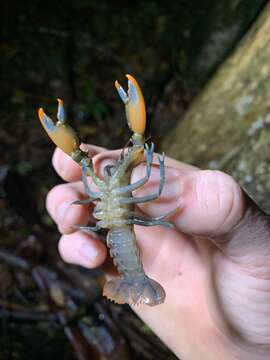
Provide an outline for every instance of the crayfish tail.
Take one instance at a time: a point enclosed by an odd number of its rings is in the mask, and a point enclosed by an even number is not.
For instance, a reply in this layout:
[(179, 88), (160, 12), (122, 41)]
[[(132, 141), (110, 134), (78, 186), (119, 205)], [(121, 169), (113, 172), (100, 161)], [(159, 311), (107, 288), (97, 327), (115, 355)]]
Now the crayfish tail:
[(154, 306), (163, 303), (165, 299), (165, 292), (163, 288), (159, 283), (143, 274), (142, 276), (136, 276), (122, 277), (111, 280), (105, 283), (103, 290), (103, 295), (109, 299), (119, 304), (127, 303), (130, 305), (134, 305), (145, 304), (150, 306)]

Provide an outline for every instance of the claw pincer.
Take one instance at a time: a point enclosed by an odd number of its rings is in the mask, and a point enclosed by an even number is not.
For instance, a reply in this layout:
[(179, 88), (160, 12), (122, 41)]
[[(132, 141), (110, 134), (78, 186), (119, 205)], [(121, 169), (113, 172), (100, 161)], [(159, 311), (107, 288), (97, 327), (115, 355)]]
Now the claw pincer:
[[(63, 101), (58, 99), (57, 123), (55, 123), (46, 115), (41, 107), (38, 112), (39, 119), (48, 135), (55, 144), (82, 166), (82, 181), (88, 198), (74, 202), (74, 204), (81, 205), (87, 204), (91, 201), (97, 201), (93, 214), (97, 221), (95, 227), (85, 226), (77, 226), (78, 230), (87, 232), (98, 231), (103, 228), (108, 229), (107, 244), (114, 262), (121, 276), (105, 283), (103, 294), (117, 303), (128, 303), (133, 306), (142, 303), (152, 306), (163, 303), (166, 295), (162, 286), (157, 282), (146, 275), (144, 271), (134, 230), (134, 225), (147, 226), (154, 226), (159, 225), (169, 227), (173, 226), (163, 216), (154, 218), (146, 218), (135, 212), (135, 205), (157, 199), (162, 194), (165, 178), (164, 155), (158, 158), (160, 170), (160, 184), (156, 193), (140, 197), (134, 197), (132, 192), (147, 183), (150, 177), (154, 151), (154, 145), (148, 146), (145, 142), (144, 134), (146, 125), (146, 114), (143, 94), (137, 81), (130, 75), (126, 75), (128, 82), (128, 88), (127, 93), (116, 80), (115, 84), (116, 88), (125, 106), (127, 121), (129, 127), (133, 133), (130, 139), (131, 145), (127, 151), (123, 151), (121, 155), (114, 165), (107, 166), (104, 170), (104, 179), (99, 178), (93, 168), (92, 161), (88, 154), (80, 150), (80, 142), (75, 132), (66, 122)], [(131, 175), (133, 168), (146, 160), (146, 173), (143, 178), (131, 184)], [(92, 191), (88, 183), (87, 176), (91, 176), (99, 191)]]
[(79, 162), (84, 157), (84, 153), (79, 149), (80, 142), (78, 137), (75, 131), (66, 123), (65, 118), (65, 114), (63, 101), (61, 99), (57, 99), (58, 104), (57, 118), (58, 120), (55, 125), (53, 121), (49, 116), (47, 116), (42, 108), (39, 108), (38, 112), (38, 116), (41, 123), (50, 138), (54, 143), (57, 146), (62, 150), (68, 155), (72, 157), (75, 161)]
[(146, 123), (146, 114), (144, 98), (140, 87), (135, 79), (131, 75), (127, 74), (126, 76), (128, 79), (128, 90), (127, 94), (117, 80), (115, 82), (115, 86), (118, 92), (120, 97), (125, 105), (126, 114), (127, 120), (129, 127), (133, 133), (143, 135), (145, 131)]

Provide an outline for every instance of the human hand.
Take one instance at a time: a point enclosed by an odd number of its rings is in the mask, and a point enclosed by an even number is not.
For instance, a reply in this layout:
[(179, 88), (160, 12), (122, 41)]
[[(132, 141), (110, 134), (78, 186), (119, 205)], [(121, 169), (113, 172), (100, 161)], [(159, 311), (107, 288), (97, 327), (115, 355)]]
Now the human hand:
[[(166, 292), (166, 299), (163, 304), (153, 307), (142, 305), (134, 307), (135, 311), (153, 330), (182, 360), (239, 359), (270, 359), (270, 242), (269, 219), (247, 197), (231, 177), (219, 171), (203, 171), (171, 159), (166, 159), (166, 180), (164, 190), (160, 199), (146, 204), (141, 204), (139, 210), (151, 217), (165, 214), (179, 206), (179, 210), (169, 220), (175, 224), (175, 229), (156, 227), (144, 228), (137, 226), (135, 230), (146, 274), (162, 284)], [(50, 191), (47, 198), (47, 208), (62, 234), (59, 244), (59, 251), (65, 261), (91, 268), (101, 265), (108, 254), (105, 245), (94, 235), (74, 231), (74, 225), (87, 224), (91, 216), (91, 207), (70, 205), (75, 200), (85, 198), (79, 167), (60, 150), (56, 149), (53, 159), (53, 165), (60, 176), (69, 183), (57, 186)], [(94, 168), (100, 175), (105, 165), (120, 153), (116, 151), (105, 151), (101, 148), (89, 146), (88, 150), (93, 158)], [(141, 196), (151, 192), (158, 187), (159, 175), (158, 166), (155, 165), (149, 182), (137, 192)], [(133, 171), (132, 183), (146, 174), (144, 166), (140, 166)]]

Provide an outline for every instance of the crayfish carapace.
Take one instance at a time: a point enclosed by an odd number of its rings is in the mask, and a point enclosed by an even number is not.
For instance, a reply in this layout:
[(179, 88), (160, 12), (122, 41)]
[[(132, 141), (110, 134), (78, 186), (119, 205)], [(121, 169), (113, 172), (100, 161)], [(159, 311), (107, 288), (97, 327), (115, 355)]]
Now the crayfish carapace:
[[(135, 213), (135, 204), (151, 201), (159, 197), (163, 189), (165, 178), (164, 155), (158, 157), (160, 173), (159, 189), (156, 193), (140, 197), (133, 197), (132, 192), (145, 184), (150, 176), (154, 150), (154, 145), (148, 146), (145, 142), (144, 136), (146, 120), (145, 104), (142, 92), (136, 80), (130, 75), (126, 75), (128, 79), (128, 93), (123, 89), (116, 80), (115, 84), (116, 88), (125, 106), (128, 125), (133, 133), (130, 139), (131, 146), (124, 150), (114, 165), (109, 165), (104, 168), (104, 181), (94, 173), (91, 157), (80, 149), (80, 143), (76, 134), (72, 128), (66, 124), (63, 101), (58, 99), (57, 123), (55, 124), (40, 107), (38, 112), (39, 118), (44, 128), (54, 143), (82, 166), (82, 179), (88, 199), (75, 202), (79, 204), (86, 204), (92, 202), (97, 202), (93, 214), (97, 221), (96, 226), (77, 226), (80, 231), (97, 231), (103, 228), (108, 229), (107, 244), (114, 262), (121, 276), (105, 283), (103, 294), (110, 299), (118, 303), (138, 304), (143, 303), (152, 306), (163, 303), (165, 299), (165, 292), (162, 286), (154, 280), (149, 278), (144, 271), (135, 237), (134, 225), (149, 226), (159, 225), (166, 226), (173, 226), (166, 220), (166, 216), (154, 218), (146, 218)], [(134, 183), (130, 183), (132, 169), (146, 160), (146, 175)], [(97, 193), (91, 190), (86, 177), (91, 176), (94, 183), (98, 188)]]

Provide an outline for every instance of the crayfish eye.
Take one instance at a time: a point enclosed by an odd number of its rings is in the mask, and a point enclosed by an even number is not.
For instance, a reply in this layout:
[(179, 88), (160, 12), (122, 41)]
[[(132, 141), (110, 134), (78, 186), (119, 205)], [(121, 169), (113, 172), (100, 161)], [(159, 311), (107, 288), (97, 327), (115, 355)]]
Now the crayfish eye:
[(104, 173), (105, 177), (106, 175), (111, 177), (114, 169), (116, 167), (113, 165), (106, 165), (104, 169)]

